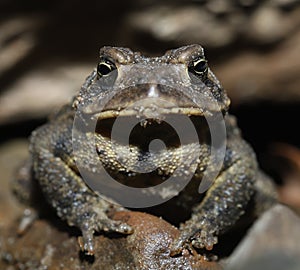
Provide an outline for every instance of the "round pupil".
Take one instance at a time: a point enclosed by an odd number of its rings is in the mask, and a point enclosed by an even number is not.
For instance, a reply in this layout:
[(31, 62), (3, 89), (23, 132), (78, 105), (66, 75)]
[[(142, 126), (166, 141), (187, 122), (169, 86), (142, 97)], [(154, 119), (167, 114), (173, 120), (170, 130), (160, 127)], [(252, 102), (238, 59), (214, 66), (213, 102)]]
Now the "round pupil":
[(195, 72), (200, 73), (204, 72), (207, 68), (207, 62), (205, 60), (202, 60), (198, 61), (196, 64), (195, 62), (194, 68)]
[(98, 66), (98, 73), (100, 73), (102, 75), (106, 75), (111, 72), (112, 69), (111, 69), (110, 65), (109, 65), (105, 63), (100, 63)]

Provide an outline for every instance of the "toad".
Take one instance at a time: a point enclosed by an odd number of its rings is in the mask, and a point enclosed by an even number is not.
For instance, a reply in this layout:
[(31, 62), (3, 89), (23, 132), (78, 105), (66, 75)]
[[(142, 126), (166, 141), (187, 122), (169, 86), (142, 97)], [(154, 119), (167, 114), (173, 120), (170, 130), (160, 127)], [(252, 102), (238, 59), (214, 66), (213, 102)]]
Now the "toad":
[[(176, 212), (180, 208), (188, 213), (179, 224), (180, 235), (170, 247), (170, 254), (175, 255), (190, 247), (211, 250), (218, 241), (218, 236), (233, 227), (245, 212), (251, 200), (256, 201), (257, 208), (262, 209), (276, 198), (271, 182), (259, 172), (255, 155), (248, 143), (244, 141), (236, 124), (235, 118), (228, 113), (230, 101), (223, 87), (208, 66), (203, 49), (200, 45), (191, 45), (168, 51), (162, 57), (148, 57), (126, 48), (112, 47), (103, 47), (100, 51), (100, 59), (97, 67), (87, 78), (78, 94), (45, 124), (33, 131), (30, 140), (30, 160), (27, 166), (27, 175), (16, 182), (15, 191), (25, 198), (27, 181), (36, 181), (40, 187), (44, 197), (59, 217), (69, 225), (79, 228), (82, 234), (81, 248), (89, 255), (94, 255), (93, 233), (105, 231), (126, 234), (135, 233), (128, 224), (114, 220), (107, 214), (112, 210), (127, 210), (107, 194), (101, 194), (101, 190), (96, 191), (85, 181), (81, 169), (92, 175), (96, 173), (97, 181), (102, 182), (101, 173), (97, 173), (97, 162), (99, 162), (111, 176), (124, 184), (140, 187), (162, 183), (176, 171), (178, 179), (187, 173), (192, 175), (190, 183), (173, 194), (171, 200), (163, 204), (167, 212)], [(214, 170), (214, 162), (209, 163), (212, 139), (205, 115), (213, 115), (220, 113), (226, 129), (226, 136), (220, 141), (225, 144), (224, 155), (221, 166), (205, 192), (199, 194), (197, 188), (210, 165)], [(174, 132), (165, 122), (161, 115), (174, 117), (187, 116), (192, 122), (196, 130), (198, 142), (189, 139), (182, 144)], [(116, 119), (122, 117), (144, 118), (134, 129), (128, 143), (113, 139), (111, 130)], [(74, 122), (75, 116), (81, 117), (88, 115), (96, 121), (94, 128), (83, 131), (75, 138), (80, 141), (81, 146), (74, 152)], [(150, 152), (149, 145), (156, 137), (165, 142), (165, 148)], [(134, 102), (151, 97), (151, 101), (138, 108), (128, 109)], [(186, 160), (194, 153), (197, 157), (189, 167), (182, 166), (182, 160)], [(156, 79), (150, 82), (144, 80), (152, 71)], [(188, 91), (176, 90), (176, 85), (183, 85)], [(146, 160), (144, 171), (139, 171), (141, 162)], [(101, 110), (96, 109), (95, 99), (98, 105), (103, 103)], [(93, 156), (88, 150), (93, 146), (95, 150)], [(168, 70), (164, 73), (160, 70), (161, 65)], [(124, 164), (120, 159), (120, 155), (127, 160)], [(167, 102), (157, 102), (163, 99)]]

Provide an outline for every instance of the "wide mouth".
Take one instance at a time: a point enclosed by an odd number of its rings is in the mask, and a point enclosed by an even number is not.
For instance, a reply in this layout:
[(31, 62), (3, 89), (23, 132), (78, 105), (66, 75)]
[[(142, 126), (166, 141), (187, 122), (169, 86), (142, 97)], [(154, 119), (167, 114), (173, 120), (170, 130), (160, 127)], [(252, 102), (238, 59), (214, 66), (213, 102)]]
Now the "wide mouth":
[(108, 110), (97, 114), (97, 123), (95, 131), (98, 134), (105, 140), (110, 140), (119, 145), (125, 145), (136, 146), (142, 152), (148, 152), (150, 143), (155, 140), (159, 140), (162, 141), (167, 149), (176, 148), (180, 147), (182, 144), (199, 143), (209, 143), (210, 139), (209, 127), (202, 111), (197, 108), (178, 108), (161, 108), (154, 110), (151, 108), (144, 108), (143, 113), (137, 113), (137, 109), (117, 110)]
[(112, 118), (121, 117), (142, 116), (147, 116), (148, 113), (149, 118), (150, 118), (156, 114), (163, 115), (179, 115), (196, 116), (200, 116), (204, 117), (204, 112), (202, 109), (195, 107), (158, 107), (154, 106), (150, 107), (144, 107), (142, 110), (142, 106), (137, 106), (133, 108), (120, 109), (122, 108), (104, 110), (100, 112), (94, 114), (94, 118), (96, 118), (99, 120), (104, 120)]

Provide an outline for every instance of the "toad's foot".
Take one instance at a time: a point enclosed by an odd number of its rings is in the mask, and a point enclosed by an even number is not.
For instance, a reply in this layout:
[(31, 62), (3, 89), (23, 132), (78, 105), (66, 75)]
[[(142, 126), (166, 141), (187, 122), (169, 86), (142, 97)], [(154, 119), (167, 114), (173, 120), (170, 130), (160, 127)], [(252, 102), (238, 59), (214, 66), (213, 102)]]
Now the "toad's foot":
[(101, 211), (96, 211), (98, 212), (85, 213), (83, 218), (79, 227), (82, 233), (82, 237), (79, 237), (78, 240), (81, 250), (87, 255), (94, 255), (94, 242), (93, 240), (95, 231), (102, 232), (100, 231), (109, 232), (115, 232), (123, 234), (129, 234), (133, 233), (133, 229), (127, 224), (120, 221), (116, 221), (111, 219), (107, 217), (105, 213)]
[(183, 250), (184, 249), (188, 249), (190, 250), (192, 246), (196, 248), (201, 249), (212, 250), (213, 247), (218, 241), (217, 237), (212, 232), (205, 230), (201, 230), (196, 232), (192, 232), (188, 230), (187, 231), (183, 230), (178, 238), (172, 244), (170, 249), (171, 249), (170, 255), (173, 256), (180, 254)]

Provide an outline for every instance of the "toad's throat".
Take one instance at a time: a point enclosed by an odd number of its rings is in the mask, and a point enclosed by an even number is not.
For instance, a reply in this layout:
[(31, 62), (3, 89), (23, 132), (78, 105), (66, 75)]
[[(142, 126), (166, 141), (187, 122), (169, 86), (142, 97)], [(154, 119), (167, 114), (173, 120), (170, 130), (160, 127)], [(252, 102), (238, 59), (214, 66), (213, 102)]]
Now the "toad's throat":
[[(96, 147), (103, 165), (108, 170), (110, 174), (118, 179), (123, 179), (124, 175), (129, 176), (131, 180), (136, 178), (139, 184), (141, 175), (145, 180), (148, 176), (150, 181), (155, 176), (159, 181), (163, 181), (171, 175), (183, 177), (187, 177), (194, 172), (199, 161), (200, 153), (209, 153), (210, 134), (207, 122), (204, 116), (200, 115), (189, 115), (177, 113), (168, 113), (166, 114), (161, 114), (156, 118), (138, 117), (136, 114), (128, 115), (104, 117), (98, 114), (98, 119), (95, 131), (96, 135)], [(187, 121), (189, 125), (185, 125)]]

